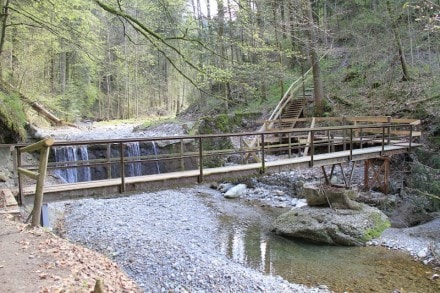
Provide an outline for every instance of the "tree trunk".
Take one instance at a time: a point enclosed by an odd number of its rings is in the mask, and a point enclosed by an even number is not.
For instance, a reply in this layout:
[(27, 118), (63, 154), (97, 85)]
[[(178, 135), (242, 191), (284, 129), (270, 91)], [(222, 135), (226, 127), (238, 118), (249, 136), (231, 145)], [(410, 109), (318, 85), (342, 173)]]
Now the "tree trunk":
[(321, 116), (323, 113), (323, 104), (322, 104), (324, 93), (323, 89), (319, 59), (317, 52), (317, 40), (315, 31), (314, 26), (313, 16), (311, 4), (309, 0), (303, 0), (304, 8), (305, 15), (307, 19), (307, 32), (309, 43), (309, 48), (308, 48), (313, 75), (314, 93), (315, 112), (316, 116)]
[[(9, 0), (0, 0), (0, 27), (1, 25), (0, 32), (0, 58), (2, 57), (5, 40), (7, 22), (8, 16)], [(0, 78), (2, 78), (2, 69), (3, 67), (1, 61), (0, 63)]]
[(9, 84), (2, 80), (0, 80), (0, 90), (8, 95), (15, 94), (19, 96), (20, 100), (29, 105), (32, 109), (36, 111), (41, 115), (48, 121), (53, 125), (61, 125), (65, 124), (70, 125), (70, 124), (64, 122), (42, 106), (42, 105), (37, 102), (33, 101), (28, 97), (23, 94), (14, 88)]
[(402, 77), (402, 81), (406, 81), (410, 80), (410, 77), (404, 52), (401, 40), (399, 34), (398, 35), (397, 25), (393, 17), (390, 2), (391, 1), (387, 0), (386, 4), (387, 6), (388, 13), (391, 20), (391, 24), (393, 33), (395, 37), (396, 44), (398, 51), (400, 61), (402, 69), (403, 76)]

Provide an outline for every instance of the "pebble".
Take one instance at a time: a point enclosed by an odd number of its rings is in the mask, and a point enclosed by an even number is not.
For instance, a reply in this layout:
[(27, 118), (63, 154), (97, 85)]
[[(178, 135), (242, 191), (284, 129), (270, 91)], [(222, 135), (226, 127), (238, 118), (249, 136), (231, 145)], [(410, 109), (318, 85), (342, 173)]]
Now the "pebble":
[(427, 249), (425, 248), (423, 249), (417, 253), (417, 257), (422, 258), (423, 258), (427, 257), (428, 253)]

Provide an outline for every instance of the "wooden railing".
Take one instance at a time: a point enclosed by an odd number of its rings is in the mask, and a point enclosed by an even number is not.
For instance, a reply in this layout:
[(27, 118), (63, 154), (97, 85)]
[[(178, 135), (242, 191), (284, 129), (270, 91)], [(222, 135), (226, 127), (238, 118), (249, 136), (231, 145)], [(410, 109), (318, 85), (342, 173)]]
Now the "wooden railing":
[[(319, 153), (332, 153), (336, 151), (349, 150), (349, 155), (351, 160), (354, 150), (373, 146), (381, 146), (384, 152), (386, 145), (404, 145), (411, 149), (413, 143), (418, 137), (417, 124), (406, 120), (406, 123), (377, 123), (337, 126), (331, 126), (308, 128), (297, 128), (286, 130), (276, 130), (272, 131), (188, 136), (137, 138), (110, 140), (78, 141), (58, 141), (52, 144), (53, 148), (85, 145), (90, 149), (99, 147), (101, 157), (88, 160), (61, 162), (55, 162), (52, 155), (50, 162), (46, 165), (48, 170), (72, 168), (101, 168), (101, 174), (107, 174), (105, 178), (93, 178), (91, 180), (112, 179), (111, 168), (119, 170), (113, 179), (120, 178), (121, 193), (125, 191), (126, 179), (125, 167), (131, 164), (139, 163), (144, 164), (158, 163), (172, 165), (172, 167), (161, 168), (161, 173), (167, 173), (192, 170), (198, 173), (198, 182), (204, 181), (204, 173), (211, 168), (224, 166), (231, 157), (236, 157), (234, 164), (241, 165), (252, 163), (260, 163), (260, 172), (264, 172), (266, 168), (267, 155), (283, 154), (287, 158), (304, 156), (305, 149), (309, 148), (309, 165), (313, 167), (315, 155)], [(124, 153), (128, 143), (135, 142), (143, 143), (154, 142), (159, 145), (172, 145), (166, 153), (160, 153), (153, 155), (142, 155), (138, 157), (129, 157)], [(225, 149), (219, 149), (211, 150), (212, 141), (223, 141), (229, 139), (236, 141), (235, 146)], [(31, 171), (38, 168), (38, 166), (27, 165), (20, 168), (22, 174), (30, 175), (36, 178)], [(258, 139), (259, 145), (250, 148), (244, 143), (248, 139)], [(259, 160), (248, 161), (244, 159), (251, 153), (255, 154)], [(270, 140), (274, 137), (283, 137), (276, 144)], [(22, 185), (19, 180), (19, 190), (22, 195)], [(30, 150), (28, 146), (20, 151)], [(18, 160), (21, 161), (20, 152)], [(40, 177), (43, 171), (39, 171)], [(24, 172), (23, 168), (29, 169)]]
[[(17, 166), (19, 186), (21, 183), (21, 175), (25, 175), (37, 181), (35, 193), (33, 209), (31, 213), (32, 217), (32, 226), (34, 227), (39, 226), (40, 222), (41, 214), (41, 209), (43, 201), (43, 192), (47, 171), (48, 161), (50, 148), (53, 144), (55, 140), (48, 138), (38, 142), (18, 149), (18, 168)], [(32, 170), (21, 167), (21, 154), (26, 152), (29, 153), (36, 152), (34, 151), (39, 151), (39, 161), (38, 172), (32, 171)], [(23, 201), (22, 193), (19, 197), (19, 204), (21, 205)]]

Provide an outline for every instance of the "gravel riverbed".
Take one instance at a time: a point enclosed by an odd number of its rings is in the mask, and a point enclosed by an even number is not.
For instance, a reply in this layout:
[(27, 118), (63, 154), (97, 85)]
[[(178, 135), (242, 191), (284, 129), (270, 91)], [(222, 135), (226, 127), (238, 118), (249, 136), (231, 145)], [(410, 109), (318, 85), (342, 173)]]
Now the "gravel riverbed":
[(128, 274), (147, 292), (328, 292), (325, 285), (318, 288), (312, 288), (287, 282), (280, 277), (266, 275), (230, 260), (219, 251), (219, 240), (216, 236), (219, 228), (218, 215), (219, 211), (205, 204), (203, 196), (218, 196), (218, 192), (206, 186), (196, 186), (196, 187), (139, 194), (128, 197), (107, 199), (85, 199), (69, 202), (66, 206), (64, 224), (65, 236), (72, 241), (82, 244), (109, 256), (125, 269)]

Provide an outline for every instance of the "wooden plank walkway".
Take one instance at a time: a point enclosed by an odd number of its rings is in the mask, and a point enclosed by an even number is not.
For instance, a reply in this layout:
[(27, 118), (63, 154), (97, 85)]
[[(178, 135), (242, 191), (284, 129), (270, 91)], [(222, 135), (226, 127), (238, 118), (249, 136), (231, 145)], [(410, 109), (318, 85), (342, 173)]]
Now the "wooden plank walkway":
[[(203, 169), (201, 177), (200, 170), (192, 170), (159, 174), (130, 177), (125, 178), (124, 188), (122, 190), (122, 185), (121, 178), (83, 182), (68, 184), (48, 185), (44, 186), (45, 199), (48, 195), (51, 200), (67, 198), (78, 196), (84, 196), (114, 194), (124, 191), (136, 191), (149, 190), (159, 187), (176, 187), (186, 184), (192, 184), (197, 182), (206, 181), (222, 180), (222, 179), (261, 174), (263, 170), (263, 163), (255, 163)], [(312, 166), (323, 166), (352, 161), (357, 161), (404, 153), (410, 151), (410, 146), (407, 142), (394, 145), (378, 146), (359, 149), (340, 151), (331, 153), (319, 154), (264, 162), (264, 172), (277, 172), (302, 168), (308, 168)], [(23, 188), (24, 195), (33, 195), (35, 192), (35, 185)], [(420, 144), (412, 143), (411, 148), (420, 146)]]

